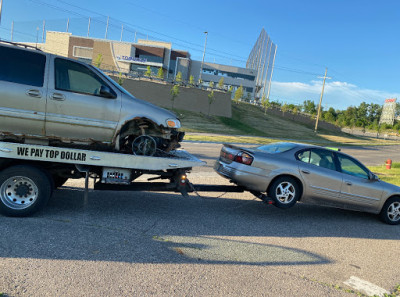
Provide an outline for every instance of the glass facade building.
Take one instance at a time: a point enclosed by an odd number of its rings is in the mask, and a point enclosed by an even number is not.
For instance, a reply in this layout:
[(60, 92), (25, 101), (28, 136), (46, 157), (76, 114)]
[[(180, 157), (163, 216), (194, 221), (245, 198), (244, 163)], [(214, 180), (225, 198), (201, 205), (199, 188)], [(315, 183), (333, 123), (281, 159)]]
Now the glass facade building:
[(263, 28), (248, 58), (246, 65), (246, 68), (253, 69), (257, 71), (256, 83), (255, 98), (262, 98), (263, 94), (267, 99), (269, 96), (274, 65), (276, 55), (277, 47), (272, 41), (269, 36)]

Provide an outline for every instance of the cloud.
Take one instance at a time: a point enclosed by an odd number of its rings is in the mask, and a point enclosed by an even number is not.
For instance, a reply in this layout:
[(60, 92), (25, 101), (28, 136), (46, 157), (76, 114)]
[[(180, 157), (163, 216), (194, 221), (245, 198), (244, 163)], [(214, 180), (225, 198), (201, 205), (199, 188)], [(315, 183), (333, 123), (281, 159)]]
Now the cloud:
[[(362, 89), (355, 85), (346, 82), (334, 81), (332, 82), (326, 82), (325, 87), (322, 104), (324, 108), (332, 107), (336, 109), (345, 109), (349, 106), (358, 106), (362, 101), (369, 103), (383, 104), (385, 99), (390, 98), (397, 98), (400, 102), (400, 93), (392, 93), (378, 90)], [(270, 96), (271, 100), (276, 100), (289, 103), (300, 104), (307, 100), (311, 100), (318, 104), (320, 98), (322, 87), (322, 81), (310, 81), (309, 83), (297, 82), (281, 82), (273, 81), (271, 84), (271, 89)]]

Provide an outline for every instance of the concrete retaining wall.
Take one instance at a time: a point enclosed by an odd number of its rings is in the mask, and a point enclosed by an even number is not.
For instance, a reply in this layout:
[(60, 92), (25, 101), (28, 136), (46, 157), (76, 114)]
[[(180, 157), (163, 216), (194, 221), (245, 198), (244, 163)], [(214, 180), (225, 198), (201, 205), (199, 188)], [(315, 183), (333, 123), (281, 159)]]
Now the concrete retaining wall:
[[(210, 91), (180, 86), (179, 89), (179, 94), (172, 103), (170, 91), (173, 85), (169, 83), (157, 82), (152, 82), (146, 79), (125, 79), (123, 83), (124, 88), (138, 98), (152, 103), (162, 107), (171, 108), (173, 103), (174, 109), (179, 109), (197, 112), (200, 112), (207, 115), (209, 108), (209, 100), (208, 95)], [(214, 91), (214, 100), (210, 107), (210, 115), (214, 115), (226, 117), (232, 117), (231, 106), (231, 99), (230, 94), (217, 91)], [(111, 77), (115, 80), (119, 79), (115, 77)]]

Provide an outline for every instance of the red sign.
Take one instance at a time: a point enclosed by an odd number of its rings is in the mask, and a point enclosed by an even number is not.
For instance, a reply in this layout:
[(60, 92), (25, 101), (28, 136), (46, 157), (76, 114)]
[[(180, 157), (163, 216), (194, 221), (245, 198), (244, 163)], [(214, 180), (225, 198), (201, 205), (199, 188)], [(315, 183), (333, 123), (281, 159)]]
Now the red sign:
[(385, 103), (397, 102), (396, 101), (395, 97), (394, 99), (387, 99), (386, 98)]

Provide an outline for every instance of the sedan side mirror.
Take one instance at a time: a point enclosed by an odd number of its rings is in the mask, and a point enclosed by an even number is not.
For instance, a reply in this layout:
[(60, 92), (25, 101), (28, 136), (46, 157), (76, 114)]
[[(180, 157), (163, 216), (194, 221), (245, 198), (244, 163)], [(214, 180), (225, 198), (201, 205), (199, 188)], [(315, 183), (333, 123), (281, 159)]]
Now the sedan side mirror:
[(379, 180), (378, 176), (371, 172), (369, 172), (369, 180), (374, 181), (378, 181)]
[(102, 85), (100, 88), (100, 95), (107, 98), (115, 99), (116, 97), (113, 93), (108, 86), (106, 86)]

